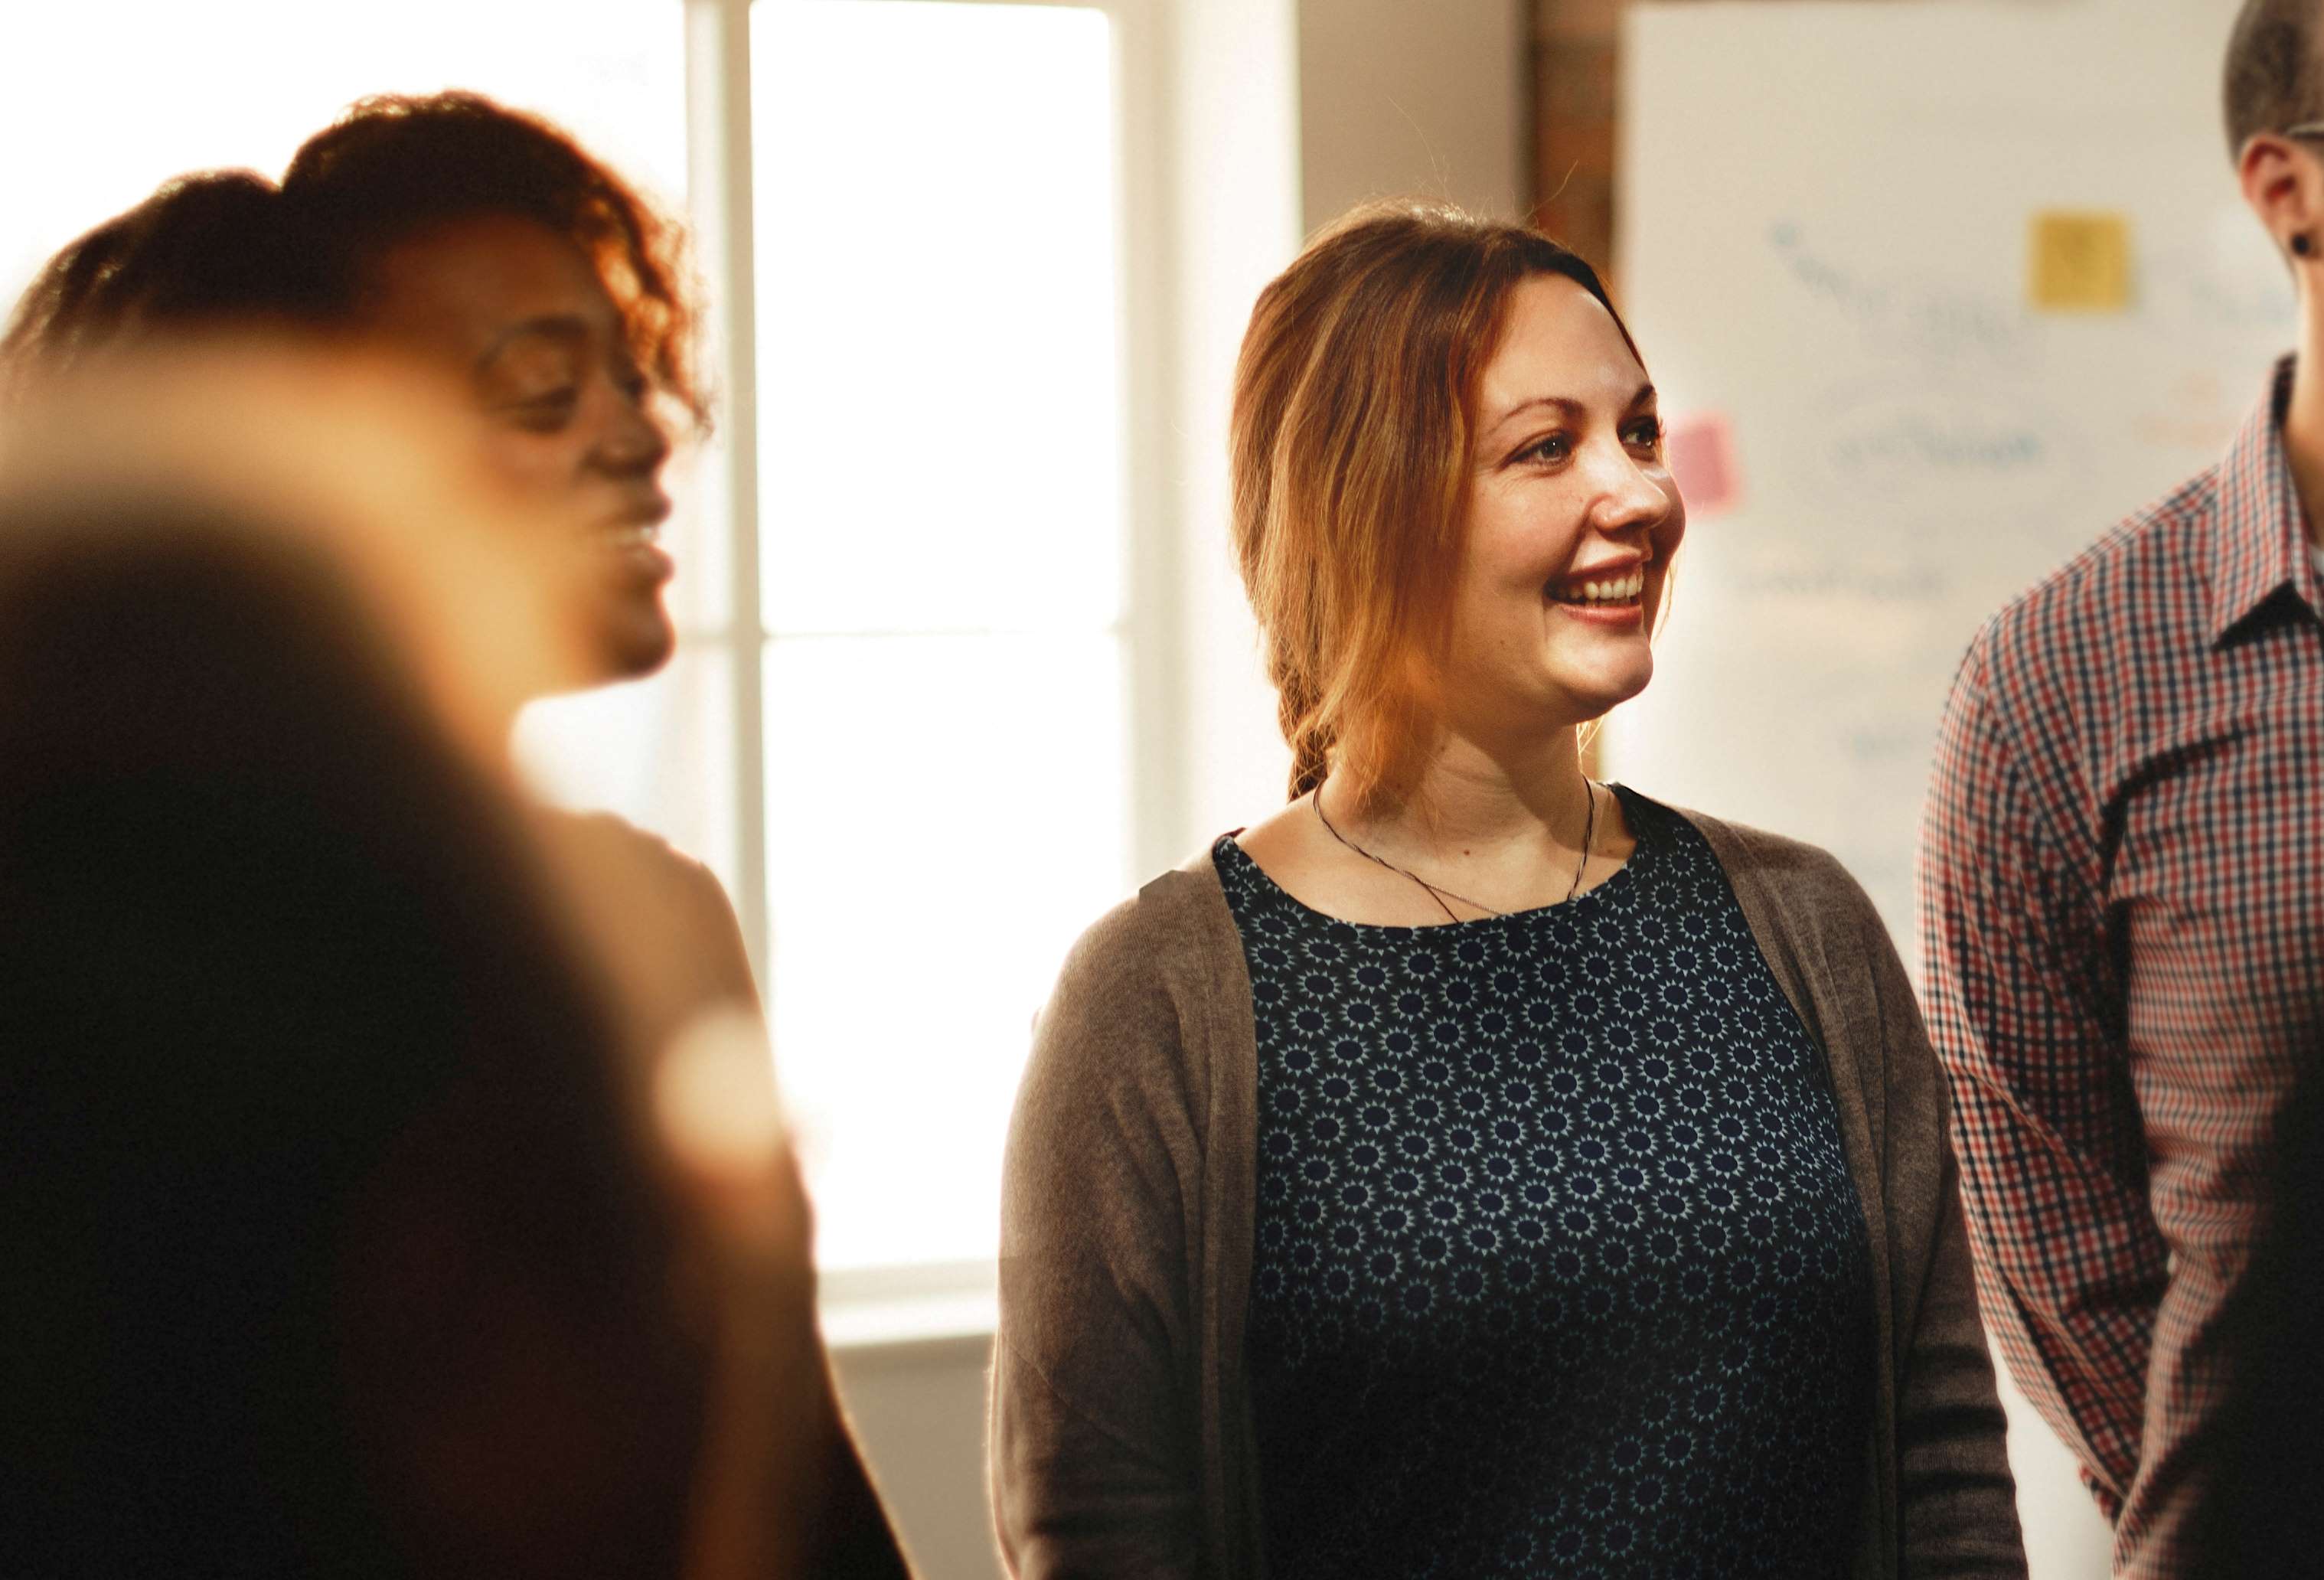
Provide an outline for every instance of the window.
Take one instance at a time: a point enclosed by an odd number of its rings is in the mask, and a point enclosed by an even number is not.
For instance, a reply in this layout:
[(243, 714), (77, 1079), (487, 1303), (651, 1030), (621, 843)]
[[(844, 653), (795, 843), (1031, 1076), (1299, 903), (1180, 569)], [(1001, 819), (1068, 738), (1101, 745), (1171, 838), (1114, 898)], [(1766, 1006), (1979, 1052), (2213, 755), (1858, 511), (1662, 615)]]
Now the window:
[(549, 115), (674, 208), (687, 199), (686, 56), (680, 0), (401, 0), (392, 14), (300, 0), (211, 0), (198, 6), (139, 0), (110, 8), (58, 5), (10, 7), (0, 60), (0, 131), (10, 151), (7, 211), (0, 219), (0, 285), (11, 300), (46, 255), (97, 222), (143, 199), (165, 178), (191, 170), (245, 166), (276, 176), (300, 142), (363, 95), (470, 87)]
[(1102, 12), (1063, 5), (760, 0), (753, 23), (761, 537), (762, 543), (771, 1017), (787, 1087), (802, 1116), (828, 1263), (891, 1262), (991, 1255), (999, 1197), (999, 1153), (1029, 1022), (1074, 933), (1121, 892), (1129, 877), (1124, 714), (1122, 372), (1111, 28)]
[(529, 756), (572, 799), (620, 808), (709, 861), (727, 881), (759, 951), (778, 1058), (817, 1201), (819, 1254), (827, 1270), (987, 1261), (994, 1252), (1001, 1143), (1032, 1017), (1073, 935), (1126, 890), (1132, 864), (1127, 717), (1132, 630), (1125, 599), (1128, 402), (1120, 30), (1098, 6), (953, 0), (760, 0), (749, 8), (747, 117), (728, 112), (724, 135), (749, 123), (749, 355), (732, 365), (752, 389), (754, 447), (726, 483), (749, 495), (732, 513), (744, 533), (689, 590), (679, 659), (655, 682), (538, 707), (525, 733)]
[(217, 0), (204, 7), (135, 6), (136, 48), (121, 50), (122, 12), (48, 5), (12, 20), (0, 107), (7, 146), (69, 152), (16, 163), (0, 277), (12, 295), (49, 252), (182, 170), (238, 164), (277, 175), (297, 143), (363, 93), (468, 87), (549, 115), (675, 208), (692, 201), (719, 335), (720, 433), (675, 476), (678, 656), (651, 681), (535, 705), (518, 729), (518, 760), (558, 799), (620, 811), (708, 863), (728, 885), (753, 945), (817, 1203), (820, 1256), (830, 1269), (988, 1261), (994, 1250), (1001, 1146), (1032, 1017), (1073, 935), (1127, 889), (1134, 861), (1130, 706), (1140, 627), (1129, 597), (1131, 402), (1125, 90), (1127, 0), (1086, 5), (904, 0), (408, 0), (392, 23), (304, 0)]

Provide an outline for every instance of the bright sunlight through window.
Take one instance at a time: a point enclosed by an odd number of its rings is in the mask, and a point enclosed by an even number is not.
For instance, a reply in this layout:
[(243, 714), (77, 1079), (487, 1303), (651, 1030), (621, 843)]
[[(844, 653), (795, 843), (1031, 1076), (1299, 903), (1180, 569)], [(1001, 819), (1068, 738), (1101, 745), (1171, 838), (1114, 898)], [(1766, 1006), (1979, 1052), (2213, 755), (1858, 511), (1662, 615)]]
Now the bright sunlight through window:
[[(1076, 5), (882, 0), (760, 0), (751, 10), (758, 430), (724, 439), (758, 445), (761, 630), (733, 628), (733, 522), (696, 507), (687, 457), (673, 464), (678, 656), (651, 681), (535, 705), (518, 730), (518, 761), (558, 800), (621, 812), (709, 864), (739, 896), (742, 851), (766, 850), (767, 987), (779, 1071), (802, 1133), (826, 1267), (984, 1261), (995, 1252), (1001, 1148), (1032, 1019), (1072, 936), (1123, 892), (1130, 877), (1127, 774), (1123, 316), (1116, 37), (1104, 12)], [(687, 22), (681, 0), (409, 0), (392, 14), (296, 0), (26, 7), (0, 63), (0, 142), (16, 151), (0, 234), (0, 284), (11, 300), (50, 252), (182, 171), (243, 165), (276, 177), (299, 143), (360, 96), (466, 87), (549, 116), (674, 210), (687, 201)], [(738, 685), (754, 663), (765, 695), (761, 742), (735, 728)]]
[(753, 23), (761, 461), (772, 1010), (779, 1065), (803, 1125), (826, 1266), (990, 1258), (995, 1248), (1001, 1141), (1030, 1023), (1070, 940), (1128, 882), (1122, 595), (1124, 477), (1116, 118), (1111, 26), (1102, 12), (1065, 6), (761, 0)]

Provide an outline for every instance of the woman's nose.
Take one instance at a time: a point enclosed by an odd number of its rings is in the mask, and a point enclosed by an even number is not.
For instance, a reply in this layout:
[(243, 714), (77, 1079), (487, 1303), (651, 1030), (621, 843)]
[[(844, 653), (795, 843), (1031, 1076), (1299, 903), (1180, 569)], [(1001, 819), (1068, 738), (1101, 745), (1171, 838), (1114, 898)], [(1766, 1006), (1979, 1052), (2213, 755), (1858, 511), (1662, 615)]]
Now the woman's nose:
[(1610, 534), (1657, 527), (1676, 507), (1675, 491), (1660, 466), (1644, 467), (1626, 448), (1604, 462), (1600, 494), (1591, 518), (1596, 530)]
[(642, 405), (625, 392), (616, 389), (606, 392), (607, 414), (591, 458), (603, 469), (621, 476), (650, 476), (658, 471), (670, 453), (670, 443), (664, 430)]

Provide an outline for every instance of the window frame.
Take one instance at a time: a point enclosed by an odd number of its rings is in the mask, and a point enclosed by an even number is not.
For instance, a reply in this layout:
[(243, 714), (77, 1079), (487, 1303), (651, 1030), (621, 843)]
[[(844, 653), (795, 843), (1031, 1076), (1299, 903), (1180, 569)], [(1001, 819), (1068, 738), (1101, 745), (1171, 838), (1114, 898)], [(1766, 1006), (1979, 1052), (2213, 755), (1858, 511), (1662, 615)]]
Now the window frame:
[[(1166, 176), (1158, 0), (920, 0), (950, 5), (1064, 5), (1103, 13), (1111, 24), (1117, 199), (1112, 218), (1120, 277), (1118, 300), (1122, 462), (1122, 597), (1117, 632), (1123, 655), (1129, 883), (1181, 860), (1190, 810), (1189, 701), (1178, 640), (1184, 618), (1180, 531), (1167, 430), (1178, 390), (1169, 319), (1175, 242)], [(762, 605), (758, 344), (751, 30), (753, 5), (785, 0), (684, 0), (688, 213), (706, 291), (705, 357), (722, 410), (700, 461), (700, 510), (708, 532), (723, 535), (730, 580), (718, 624), (680, 635), (694, 651), (715, 653), (730, 678), (734, 871), (732, 901), (772, 1023), (773, 954), (769, 863), (766, 657), (773, 640)], [(940, 1328), (989, 1326), (991, 1258), (854, 1267), (825, 1276), (826, 1306), (854, 1309), (866, 1343), (923, 1326), (908, 1308), (936, 1302)], [(820, 0), (821, 4), (883, 5), (896, 0)]]

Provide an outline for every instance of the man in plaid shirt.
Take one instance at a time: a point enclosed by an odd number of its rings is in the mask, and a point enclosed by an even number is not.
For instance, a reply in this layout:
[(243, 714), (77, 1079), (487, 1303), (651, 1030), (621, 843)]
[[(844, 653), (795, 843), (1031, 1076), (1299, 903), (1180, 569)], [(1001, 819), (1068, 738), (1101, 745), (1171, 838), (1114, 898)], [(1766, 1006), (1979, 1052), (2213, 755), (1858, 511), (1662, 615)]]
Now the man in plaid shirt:
[(2314, 522), (2324, 515), (2324, 28), (2319, 0), (2247, 0), (2228, 47), (2228, 132), (2246, 201), (2286, 253), (2299, 291), (2301, 341), (2219, 463), (2118, 528), (1996, 617), (1971, 643), (1945, 711), (1922, 845), (1922, 901), (1931, 1029), (1950, 1078), (1965, 1203), (1985, 1316), (2019, 1384), (2079, 1456), (2084, 1479), (2116, 1527), (2115, 1573), (2144, 1578), (2194, 1573), (2185, 1535), (2223, 1385), (2218, 1319), (2260, 1227), (2273, 1124), (2295, 1075), (2324, 1045), (2324, 594)]

